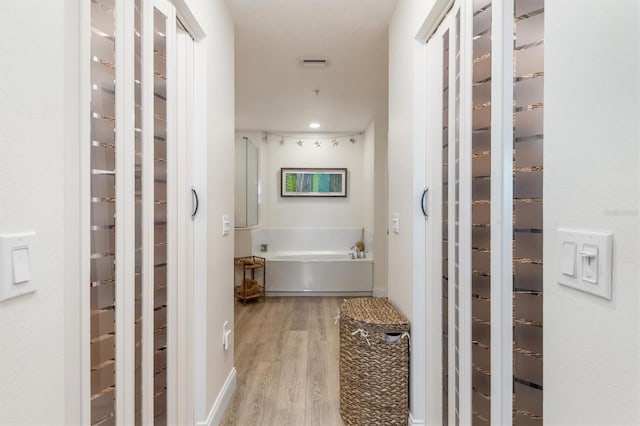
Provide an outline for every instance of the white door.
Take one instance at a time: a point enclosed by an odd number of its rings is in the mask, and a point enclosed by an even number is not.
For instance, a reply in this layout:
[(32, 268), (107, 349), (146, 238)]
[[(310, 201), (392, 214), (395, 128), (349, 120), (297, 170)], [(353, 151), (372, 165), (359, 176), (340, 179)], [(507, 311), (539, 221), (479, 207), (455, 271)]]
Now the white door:
[(468, 156), (469, 144), (465, 123), (468, 115), (465, 109), (465, 100), (468, 90), (466, 83), (467, 71), (463, 53), (465, 31), (463, 26), (464, 10), (456, 2), (427, 44), (427, 115), (428, 119), (426, 161), (428, 170), (427, 177), (430, 196), (430, 217), (427, 224), (427, 257), (430, 261), (429, 293), (430, 309), (436, 312), (434, 328), (439, 331), (440, 338), (432, 338), (431, 342), (437, 342), (437, 354), (434, 360), (441, 372), (440, 377), (432, 382), (439, 389), (437, 406), (443, 408), (436, 421), (443, 424), (469, 424), (471, 416), (470, 407), (470, 388), (471, 372), (469, 358), (471, 341), (470, 336), (470, 289), (469, 285), (470, 261), (469, 239), (470, 229), (470, 205), (468, 180), (464, 178), (469, 172)]
[(438, 376), (429, 382), (429, 407), (436, 407), (428, 422), (439, 424), (542, 424), (543, 359), (542, 334), (542, 222), (544, 30), (544, 0), (518, 0), (507, 2), (476, 0), (472, 2), (455, 2), (427, 41), (426, 130), (426, 157), (428, 194), (427, 249), (428, 276), (427, 305), (432, 314), (427, 337), (436, 354), (429, 364), (430, 376)]
[(180, 332), (177, 336), (177, 416), (178, 424), (194, 424), (194, 370), (193, 355), (194, 317), (195, 249), (194, 229), (200, 206), (200, 196), (194, 182), (195, 155), (194, 130), (194, 40), (178, 19), (176, 24), (177, 83), (177, 135), (178, 147), (177, 158), (179, 167), (177, 179), (178, 187), (178, 246), (183, 248), (178, 255), (178, 283), (176, 291), (177, 303), (177, 327)]
[(83, 423), (100, 425), (121, 424), (193, 424), (192, 306), (193, 302), (193, 224), (192, 215), (193, 155), (193, 41), (184, 30), (178, 31), (175, 6), (166, 0), (97, 0), (91, 2), (87, 16), (91, 23), (91, 142), (89, 172), (91, 187), (88, 201), (91, 206), (89, 237), (91, 250), (86, 257), (91, 285), (85, 310), (91, 321), (84, 359), (87, 388), (83, 412)]

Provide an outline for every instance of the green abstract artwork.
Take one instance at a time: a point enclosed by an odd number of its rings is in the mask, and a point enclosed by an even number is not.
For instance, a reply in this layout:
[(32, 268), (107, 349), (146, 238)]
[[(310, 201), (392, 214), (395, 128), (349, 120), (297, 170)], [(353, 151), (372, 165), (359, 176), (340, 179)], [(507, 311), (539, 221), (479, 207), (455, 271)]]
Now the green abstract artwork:
[(346, 197), (346, 185), (347, 169), (281, 169), (282, 188), (281, 195), (286, 196)]

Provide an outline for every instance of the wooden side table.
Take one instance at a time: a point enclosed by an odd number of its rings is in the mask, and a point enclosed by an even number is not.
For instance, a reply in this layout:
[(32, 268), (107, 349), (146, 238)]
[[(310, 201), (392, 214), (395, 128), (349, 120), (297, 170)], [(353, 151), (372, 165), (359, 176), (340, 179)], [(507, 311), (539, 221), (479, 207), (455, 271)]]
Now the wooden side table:
[[(249, 256), (243, 257), (234, 258), (234, 264), (236, 268), (242, 268), (242, 281), (238, 285), (234, 285), (235, 295), (238, 300), (244, 303), (248, 300), (258, 299), (261, 298), (266, 301), (265, 289), (266, 285), (266, 259), (258, 256)], [(262, 282), (256, 280), (255, 273), (256, 270), (262, 270)], [(246, 276), (250, 274), (250, 278)]]

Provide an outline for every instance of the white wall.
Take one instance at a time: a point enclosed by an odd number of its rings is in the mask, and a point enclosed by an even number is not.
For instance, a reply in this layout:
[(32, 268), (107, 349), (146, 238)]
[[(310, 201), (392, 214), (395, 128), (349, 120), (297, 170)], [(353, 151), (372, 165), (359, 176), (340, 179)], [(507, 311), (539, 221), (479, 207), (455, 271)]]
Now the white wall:
[(388, 221), (394, 213), (400, 213), (400, 234), (395, 234), (390, 229), (388, 244), (388, 297), (411, 321), (412, 317), (413, 291), (414, 279), (412, 270), (413, 248), (414, 239), (420, 233), (424, 234), (424, 220), (418, 216), (421, 221), (415, 221), (422, 185), (414, 185), (414, 173), (422, 173), (414, 168), (414, 159), (423, 152), (422, 141), (416, 139), (414, 132), (415, 117), (414, 104), (414, 67), (420, 44), (415, 41), (415, 36), (433, 4), (433, 1), (413, 0), (400, 0), (392, 17), (389, 28), (389, 83), (388, 180), (389, 184)]
[[(331, 145), (331, 140), (324, 139), (320, 149), (313, 144), (312, 137), (326, 137), (326, 134), (304, 135), (303, 147), (298, 146), (296, 137), (285, 138), (285, 146), (280, 145), (279, 138), (269, 136), (269, 143), (262, 144), (262, 152), (265, 168), (262, 174), (262, 192), (265, 214), (263, 226), (269, 228), (362, 228), (364, 223), (364, 199), (363, 160), (364, 146), (362, 136), (355, 136), (356, 143), (350, 143), (348, 138), (338, 138), (341, 142), (335, 147)], [(280, 171), (281, 167), (339, 167), (348, 169), (347, 188), (347, 198), (286, 198), (280, 196)]]
[(226, 320), (233, 330), (233, 275), (234, 233), (223, 237), (221, 231), (222, 215), (233, 216), (235, 199), (234, 185), (231, 179), (234, 175), (234, 30), (233, 23), (224, 0), (188, 0), (187, 3), (203, 28), (207, 36), (198, 43), (197, 49), (204, 49), (206, 53), (207, 141), (207, 189), (206, 196), (207, 242), (206, 323), (206, 390), (205, 412), (196, 413), (196, 421), (205, 421), (216, 401), (220, 402), (221, 392), (226, 381), (232, 372), (234, 364), (233, 343), (230, 350), (224, 351), (221, 344), (222, 326)]
[[(639, 27), (638, 2), (634, 0), (607, 2), (592, 0), (568, 0), (559, 2), (545, 2), (545, 41), (544, 264), (544, 423), (556, 425), (567, 424), (640, 424), (639, 299), (639, 172)], [(614, 232), (613, 300), (609, 301), (557, 285), (556, 281), (559, 253), (555, 232), (559, 226)]]
[(421, 61), (424, 45), (416, 41), (415, 37), (434, 1), (400, 0), (390, 23), (389, 32), (389, 100), (388, 145), (388, 222), (392, 219), (394, 213), (400, 213), (400, 234), (393, 233), (389, 223), (388, 252), (388, 298), (410, 319), (413, 336), (411, 355), (411, 377), (410, 410), (413, 421), (419, 424), (425, 421), (426, 382), (425, 365), (425, 278), (424, 274), (425, 252), (425, 222), (420, 212), (419, 202), (424, 183), (424, 138), (418, 130), (424, 116), (419, 107), (419, 80), (416, 71), (420, 70)]
[(64, 139), (65, 103), (65, 52), (64, 48), (65, 22), (65, 2), (61, 0), (19, 2), (4, 0), (0, 3), (0, 114), (2, 120), (0, 127), (0, 198), (0, 234), (35, 230), (37, 255), (33, 269), (38, 288), (35, 293), (0, 303), (0, 398), (0, 425), (32, 424), (65, 424), (65, 360), (64, 307), (65, 285), (64, 275), (65, 249), (64, 209), (65, 143), (74, 143)]

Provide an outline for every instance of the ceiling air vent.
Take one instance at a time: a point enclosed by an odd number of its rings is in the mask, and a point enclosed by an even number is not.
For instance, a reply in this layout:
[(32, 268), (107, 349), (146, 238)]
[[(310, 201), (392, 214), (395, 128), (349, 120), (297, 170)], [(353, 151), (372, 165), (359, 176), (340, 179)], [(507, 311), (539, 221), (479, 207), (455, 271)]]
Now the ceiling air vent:
[(300, 58), (299, 61), (302, 66), (306, 68), (323, 68), (327, 67), (329, 62), (327, 58)]

